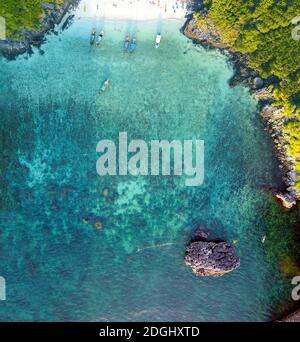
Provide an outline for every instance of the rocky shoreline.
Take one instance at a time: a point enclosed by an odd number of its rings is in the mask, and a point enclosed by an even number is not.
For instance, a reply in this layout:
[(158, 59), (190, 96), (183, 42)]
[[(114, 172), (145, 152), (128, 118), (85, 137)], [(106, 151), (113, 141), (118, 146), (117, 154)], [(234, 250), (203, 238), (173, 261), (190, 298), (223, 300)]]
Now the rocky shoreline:
[(80, 0), (66, 0), (59, 4), (52, 2), (42, 3), (42, 9), (44, 14), (41, 20), (41, 27), (39, 31), (36, 31), (24, 29), (22, 33), (23, 38), (19, 41), (15, 41), (9, 38), (5, 40), (0, 41), (0, 52), (8, 59), (13, 59), (17, 56), (26, 52), (31, 53), (33, 46), (40, 47), (44, 41), (46, 34), (50, 31), (54, 29), (56, 25), (60, 24), (67, 12), (78, 4)]
[(247, 56), (241, 54), (233, 51), (221, 41), (219, 32), (208, 18), (206, 13), (198, 13), (199, 17), (206, 23), (198, 28), (197, 21), (192, 15), (187, 21), (183, 28), (183, 32), (185, 36), (191, 39), (196, 43), (200, 43), (202, 46), (220, 50), (227, 54), (235, 69), (234, 75), (230, 81), (230, 86), (234, 86), (241, 83), (245, 84), (258, 101), (260, 113), (265, 125), (273, 140), (275, 149), (279, 162), (279, 167), (282, 171), (285, 187), (284, 191), (275, 193), (275, 197), (285, 208), (289, 209), (293, 207), (300, 198), (300, 190), (297, 191), (294, 186), (296, 182), (295, 159), (289, 154), (288, 149), (289, 144), (288, 139), (289, 137), (284, 133), (283, 128), (285, 120), (283, 107), (271, 106), (274, 101), (273, 95), (273, 91), (270, 86), (279, 80), (274, 78), (262, 79), (257, 71), (248, 67)]

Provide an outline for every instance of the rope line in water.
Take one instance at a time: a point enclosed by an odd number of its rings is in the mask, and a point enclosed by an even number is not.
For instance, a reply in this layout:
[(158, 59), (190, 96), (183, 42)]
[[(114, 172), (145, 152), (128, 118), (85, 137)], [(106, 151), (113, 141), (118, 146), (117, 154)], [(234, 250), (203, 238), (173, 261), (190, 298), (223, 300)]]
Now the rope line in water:
[(160, 244), (151, 246), (147, 246), (142, 248), (138, 248), (136, 252), (137, 253), (143, 252), (144, 250), (151, 249), (160, 248), (172, 245), (174, 245), (179, 244), (174, 242), (170, 242), (168, 243)]

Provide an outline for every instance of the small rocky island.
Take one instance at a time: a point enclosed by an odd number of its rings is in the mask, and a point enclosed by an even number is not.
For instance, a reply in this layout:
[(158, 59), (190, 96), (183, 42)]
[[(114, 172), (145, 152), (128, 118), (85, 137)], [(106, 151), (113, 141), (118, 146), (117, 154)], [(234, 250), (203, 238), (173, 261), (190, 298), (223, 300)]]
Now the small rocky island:
[(232, 271), (240, 266), (240, 259), (236, 255), (235, 249), (228, 243), (223, 241), (207, 241), (208, 234), (202, 231), (198, 231), (197, 234), (196, 239), (187, 246), (185, 260), (186, 265), (190, 266), (193, 272), (198, 276), (208, 276), (217, 277), (222, 276), (227, 273)]

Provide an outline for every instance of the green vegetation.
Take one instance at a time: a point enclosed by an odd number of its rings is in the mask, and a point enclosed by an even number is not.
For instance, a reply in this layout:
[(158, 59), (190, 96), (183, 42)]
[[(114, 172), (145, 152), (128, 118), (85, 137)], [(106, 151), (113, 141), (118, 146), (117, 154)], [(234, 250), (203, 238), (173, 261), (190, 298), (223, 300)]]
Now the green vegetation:
[(6, 36), (15, 40), (22, 39), (22, 33), (24, 29), (37, 30), (39, 29), (41, 24), (41, 20), (44, 14), (42, 7), (42, 3), (46, 4), (49, 3), (54, 3), (59, 6), (64, 0), (17, 0), (19, 1), (11, 0), (1, 0), (0, 5), (0, 16), (4, 17), (6, 21)]
[[(296, 167), (299, 173), (300, 165), (300, 41), (292, 40), (292, 31), (296, 26), (291, 23), (292, 19), (300, 15), (300, 9), (299, 0), (204, 0), (204, 5), (208, 12), (208, 16), (212, 21), (215, 27), (219, 30), (222, 41), (228, 45), (233, 51), (240, 52), (246, 55), (249, 62), (249, 66), (258, 71), (263, 78), (267, 78), (274, 75), (276, 78), (274, 93), (276, 102), (273, 105), (285, 106), (285, 114), (289, 120), (285, 123), (284, 132), (289, 137), (290, 149), (290, 154), (296, 158)], [(199, 25), (205, 24), (200, 18)], [(296, 185), (300, 189), (300, 179)]]

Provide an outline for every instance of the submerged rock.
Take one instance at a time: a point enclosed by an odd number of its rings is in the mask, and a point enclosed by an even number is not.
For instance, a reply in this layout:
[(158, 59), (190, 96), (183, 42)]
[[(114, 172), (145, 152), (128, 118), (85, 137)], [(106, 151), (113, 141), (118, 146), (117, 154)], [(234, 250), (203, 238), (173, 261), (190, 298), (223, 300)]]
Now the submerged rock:
[(209, 233), (205, 231), (198, 229), (195, 234), (195, 240), (200, 241), (206, 241), (208, 239)]
[(100, 219), (96, 219), (94, 223), (94, 228), (97, 230), (101, 230), (103, 228), (103, 224), (101, 220)]
[(186, 252), (185, 263), (192, 268), (192, 271), (198, 276), (211, 276), (215, 277), (222, 276), (227, 273), (232, 271), (240, 266), (240, 259), (235, 254), (235, 250), (229, 243), (225, 242), (203, 241), (203, 239), (200, 241), (196, 241), (187, 246)]
[(102, 194), (104, 198), (108, 198), (109, 196), (109, 189), (108, 188), (104, 188)]
[(85, 215), (82, 219), (83, 224), (87, 225), (89, 224), (93, 225), (93, 227), (97, 230), (102, 230), (104, 226), (104, 224), (102, 218), (100, 217), (95, 216), (93, 213), (91, 213), (86, 216)]

